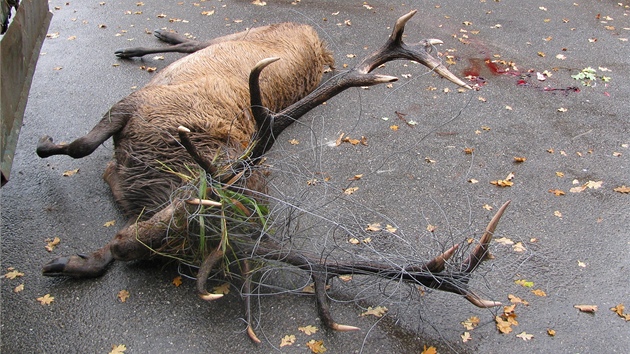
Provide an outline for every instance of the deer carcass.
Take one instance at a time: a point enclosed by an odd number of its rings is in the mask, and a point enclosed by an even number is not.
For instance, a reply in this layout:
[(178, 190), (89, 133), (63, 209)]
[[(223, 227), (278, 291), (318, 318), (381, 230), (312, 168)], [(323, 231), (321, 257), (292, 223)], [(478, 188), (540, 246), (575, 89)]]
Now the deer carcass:
[[(104, 273), (108, 264), (114, 260), (133, 260), (151, 257), (172, 245), (173, 234), (196, 233), (196, 244), (197, 286), (200, 296), (208, 301), (221, 296), (206, 292), (205, 285), (211, 269), (236, 264), (243, 275), (243, 293), (249, 293), (250, 257), (288, 263), (309, 271), (315, 285), (318, 308), (325, 324), (335, 330), (353, 330), (357, 327), (336, 324), (330, 314), (325, 291), (326, 282), (332, 277), (348, 273), (371, 274), (414, 282), (432, 288), (460, 294), (477, 306), (490, 307), (500, 303), (481, 299), (467, 287), (469, 276), (485, 257), (490, 239), (507, 203), (495, 215), (475, 249), (456, 272), (443, 273), (445, 262), (457, 249), (457, 245), (427, 263), (396, 266), (390, 263), (325, 261), (319, 256), (284, 248), (264, 226), (256, 203), (264, 203), (265, 179), (260, 168), (255, 168), (281, 132), (308, 111), (350, 87), (367, 86), (396, 81), (396, 77), (372, 73), (374, 69), (386, 62), (399, 59), (411, 60), (422, 64), (459, 86), (470, 88), (428, 53), (434, 45), (442, 42), (433, 38), (409, 45), (402, 41), (404, 25), (416, 12), (412, 11), (399, 19), (385, 44), (350, 70), (339, 73), (319, 86), (325, 66), (333, 66), (333, 56), (311, 27), (292, 23), (284, 23), (257, 28), (205, 42), (192, 41), (169, 32), (159, 31), (155, 35), (174, 46), (158, 49), (135, 48), (116, 51), (118, 57), (132, 57), (160, 51), (175, 51), (193, 53), (164, 68), (144, 87), (115, 104), (89, 133), (67, 145), (57, 145), (47, 135), (38, 142), (37, 153), (42, 157), (61, 154), (79, 158), (89, 155), (103, 142), (113, 136), (114, 158), (105, 169), (104, 178), (110, 186), (116, 201), (129, 221), (106, 246), (90, 254), (57, 258), (43, 267), (43, 275), (64, 275), (76, 277), (95, 277)], [(217, 218), (209, 221), (201, 217), (191, 217), (191, 211), (216, 209)], [(240, 232), (237, 236), (227, 233), (226, 222), (239, 222)], [(210, 230), (218, 233), (206, 232), (207, 225), (214, 222), (220, 225)], [(252, 340), (259, 341), (249, 325), (248, 332)], [(249, 297), (245, 296), (249, 319)], [(182, 188), (196, 182), (196, 188)]]

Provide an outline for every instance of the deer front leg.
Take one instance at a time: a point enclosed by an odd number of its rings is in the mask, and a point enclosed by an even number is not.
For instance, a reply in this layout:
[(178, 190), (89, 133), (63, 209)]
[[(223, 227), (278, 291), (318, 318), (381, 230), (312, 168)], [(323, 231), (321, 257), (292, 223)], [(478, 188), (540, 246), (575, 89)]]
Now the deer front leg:
[(105, 273), (109, 264), (114, 260), (129, 261), (149, 258), (153, 253), (151, 249), (159, 248), (163, 244), (168, 230), (178, 229), (183, 225), (176, 225), (174, 216), (184, 209), (183, 201), (177, 201), (154, 215), (146, 221), (131, 223), (118, 232), (114, 238), (107, 245), (88, 255), (81, 254), (77, 255), (60, 257), (51, 261), (43, 267), (43, 275), (50, 276), (68, 276), (80, 278), (98, 277)]

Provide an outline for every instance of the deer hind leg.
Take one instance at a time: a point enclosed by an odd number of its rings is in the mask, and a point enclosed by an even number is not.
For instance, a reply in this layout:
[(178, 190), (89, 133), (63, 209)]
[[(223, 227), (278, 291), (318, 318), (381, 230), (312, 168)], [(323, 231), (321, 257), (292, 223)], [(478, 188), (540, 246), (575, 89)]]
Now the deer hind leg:
[(36, 151), (39, 157), (44, 158), (55, 155), (67, 155), (74, 158), (81, 158), (89, 155), (104, 142), (124, 127), (129, 119), (131, 110), (124, 102), (123, 100), (112, 107), (104, 116), (101, 120), (89, 133), (82, 137), (75, 140), (69, 144), (55, 144), (52, 137), (46, 135), (39, 140)]
[(127, 261), (145, 259), (153, 255), (152, 249), (156, 249), (164, 244), (168, 230), (183, 228), (186, 225), (177, 225), (176, 218), (185, 209), (182, 201), (176, 201), (147, 220), (138, 222), (132, 222), (118, 232), (114, 238), (107, 245), (88, 255), (82, 254), (60, 257), (51, 261), (43, 267), (43, 274), (47, 276), (68, 276), (80, 278), (98, 277), (105, 273), (109, 264), (115, 260)]

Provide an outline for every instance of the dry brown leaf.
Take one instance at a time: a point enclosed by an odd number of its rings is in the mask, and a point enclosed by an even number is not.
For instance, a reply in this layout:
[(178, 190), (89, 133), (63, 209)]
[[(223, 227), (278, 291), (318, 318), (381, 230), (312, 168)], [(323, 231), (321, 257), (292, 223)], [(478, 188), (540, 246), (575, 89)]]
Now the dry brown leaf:
[(397, 131), (399, 128), (399, 126), (395, 125), (391, 125), (390, 128), (392, 131)]
[(436, 348), (432, 346), (428, 347), (425, 344), (423, 347), (423, 352), (422, 350), (421, 354), (437, 354), (437, 350)]
[(464, 332), (461, 336), (463, 343), (465, 343), (471, 340), (472, 338), (469, 332)]
[(360, 244), (360, 241), (356, 238), (351, 238), (347, 241), (350, 243), (355, 245)]
[(552, 189), (548, 190), (549, 193), (553, 193), (554, 195), (559, 196), (565, 195), (565, 192), (561, 190), (557, 189)]
[(523, 332), (515, 336), (521, 338), (525, 341), (531, 340), (534, 337), (533, 334), (528, 334), (525, 332)]
[(395, 233), (397, 230), (397, 228), (396, 228), (391, 225), (387, 224), (386, 227), (386, 231), (390, 232), (391, 233)]
[(16, 286), (13, 291), (16, 293), (18, 293), (24, 290), (24, 284), (19, 284), (21, 285)]
[(596, 305), (575, 305), (573, 306), (579, 310), (579, 311), (589, 313), (594, 313), (598, 310), (598, 306)]
[(259, 6), (266, 6), (266, 2), (261, 0), (255, 0), (251, 2), (253, 3), (252, 4)]
[(556, 210), (555, 212), (554, 210), (554, 216), (559, 217), (557, 218), (562, 218), (562, 213), (560, 211)]
[(475, 149), (473, 148), (466, 147), (465, 149), (464, 147), (464, 153), (467, 154), (471, 154), (473, 153)]
[(108, 221), (103, 224), (104, 227), (110, 227), (115, 225), (116, 224), (116, 220), (110, 220), (112, 221)]
[(305, 344), (311, 349), (312, 353), (323, 353), (327, 351), (323, 344), (323, 340), (317, 340), (319, 341), (311, 340)]
[(216, 294), (222, 294), (227, 295), (230, 291), (230, 283), (227, 283), (227, 282), (215, 287), (213, 287), (213, 293)]
[(299, 327), (298, 326), (298, 330), (309, 336), (317, 332), (318, 330), (318, 328), (312, 325), (307, 325), (309, 326)]
[(428, 224), (426, 228), (428, 230), (426, 231), (433, 232), (435, 231), (437, 227), (433, 225), (429, 224)]
[(512, 332), (512, 325), (506, 320), (499, 316), (495, 316), (496, 326), (498, 330), (502, 333), (507, 334)]
[(552, 337), (555, 336), (556, 332), (555, 330), (551, 329), (547, 329), (547, 334)]
[(120, 354), (125, 352), (127, 348), (126, 347), (125, 345), (121, 344), (117, 345), (112, 345), (112, 350), (108, 353), (111, 354)]
[(370, 231), (377, 232), (382, 230), (381, 224), (379, 223), (371, 223), (373, 224), (368, 224), (368, 226), (366, 229), (366, 231)]
[(370, 307), (364, 312), (359, 315), (361, 316), (365, 316), (372, 315), (378, 317), (382, 317), (388, 310), (386, 307), (382, 306), (378, 306), (374, 308)]
[(623, 316), (625, 308), (625, 306), (621, 303), (614, 307), (610, 308), (610, 310), (614, 312), (620, 316)]
[(123, 289), (124, 290), (119, 291), (117, 295), (118, 299), (119, 297), (120, 302), (124, 303), (129, 298), (130, 294), (128, 291)]
[(502, 238), (495, 239), (494, 241), (501, 244), (506, 245), (513, 245), (514, 243), (511, 239), (504, 237), (500, 237)]
[(521, 163), (526, 161), (528, 159), (525, 157), (516, 157), (515, 155), (514, 160), (514, 162)]
[(69, 170), (65, 171), (62, 175), (66, 177), (72, 176), (79, 172), (80, 169), (77, 169), (73, 170)]
[(530, 305), (529, 304), (527, 301), (520, 298), (514, 295), (510, 294), (509, 293), (508, 298), (513, 304), (522, 304), (526, 306)]
[(512, 246), (514, 252), (521, 253), (525, 252), (527, 249), (523, 246), (522, 242), (518, 242)]
[(52, 252), (54, 250), (55, 246), (59, 244), (60, 242), (60, 238), (58, 237), (53, 238), (55, 239), (46, 239), (47, 244), (45, 247), (45, 248), (48, 252)]
[(352, 280), (352, 275), (341, 275), (337, 277), (340, 280), (346, 282), (348, 282)]
[(531, 291), (534, 295), (542, 297), (546, 297), (547, 295), (543, 290), (539, 289), (536, 289)]
[(622, 187), (618, 187), (613, 189), (615, 192), (627, 194), (630, 193), (630, 187), (626, 187), (625, 185), (620, 186)]
[(47, 294), (42, 297), (40, 297), (35, 300), (39, 301), (42, 305), (49, 305), (54, 301), (54, 297), (49, 294)]
[(172, 283), (175, 287), (179, 287), (182, 283), (182, 277), (180, 276), (178, 276), (173, 279)]
[(474, 316), (473, 316), (462, 322), (461, 323), (467, 331), (468, 330), (472, 330), (479, 324), (480, 320), (478, 317)]
[(353, 194), (355, 192), (360, 188), (358, 187), (351, 187), (343, 190), (344, 194), (349, 195)]
[(296, 139), (293, 139), (289, 140), (289, 143), (292, 145), (298, 145), (299, 143), (300, 142)]
[(282, 339), (280, 345), (280, 347), (289, 346), (293, 345), (295, 343), (296, 339), (295, 335), (285, 335)]
[(363, 174), (357, 174), (352, 177), (347, 180), (351, 181), (358, 180), (362, 178), (363, 176)]
[(12, 270), (10, 271), (4, 275), (4, 278), (11, 279), (15, 279), (15, 278), (24, 276), (24, 273), (20, 272), (16, 270)]

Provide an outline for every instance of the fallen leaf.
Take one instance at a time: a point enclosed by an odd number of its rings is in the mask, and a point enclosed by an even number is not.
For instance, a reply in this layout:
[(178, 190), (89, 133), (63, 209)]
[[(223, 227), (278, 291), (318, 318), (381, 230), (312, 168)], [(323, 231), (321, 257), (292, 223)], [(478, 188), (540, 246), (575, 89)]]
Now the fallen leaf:
[(365, 316), (372, 315), (378, 317), (382, 317), (388, 310), (386, 307), (382, 306), (378, 306), (374, 308), (370, 307), (364, 312), (359, 315), (361, 316)]
[(345, 282), (348, 282), (352, 280), (352, 275), (341, 275), (337, 277), (339, 279)]
[(546, 297), (547, 295), (543, 290), (539, 289), (536, 289), (531, 291), (534, 295), (542, 297)]
[(10, 271), (4, 275), (4, 278), (11, 279), (15, 279), (15, 278), (24, 276), (24, 273), (20, 272), (16, 270), (12, 270)]
[(574, 308), (577, 308), (579, 311), (589, 313), (594, 313), (598, 310), (598, 306), (596, 305), (574, 305)]
[(387, 224), (386, 227), (386, 231), (391, 233), (395, 233), (397, 230), (397, 228), (396, 228), (391, 225)]
[(19, 284), (21, 285), (16, 286), (13, 291), (16, 293), (18, 293), (24, 290), (24, 284)]
[(371, 242), (371, 238), (369, 237), (365, 238), (361, 241), (364, 243), (366, 243), (366, 244)]
[(52, 252), (54, 250), (55, 246), (59, 244), (60, 242), (60, 238), (58, 237), (53, 238), (55, 239), (46, 239), (47, 244), (45, 247), (45, 248), (48, 252)]
[(520, 298), (514, 295), (510, 294), (509, 293), (508, 298), (513, 304), (522, 304), (526, 306), (530, 305), (529, 304), (527, 301)]
[(557, 218), (562, 218), (562, 213), (560, 211), (556, 210), (555, 212), (554, 210), (554, 216), (559, 217)]
[(317, 332), (318, 330), (318, 328), (314, 326), (310, 325), (303, 327), (298, 327), (298, 330), (309, 336)]
[(598, 189), (602, 186), (603, 182), (604, 181), (589, 181), (584, 185), (586, 188), (593, 189)]
[(551, 329), (547, 329), (547, 334), (552, 337), (555, 336), (556, 332), (555, 330)]
[(528, 334), (525, 332), (523, 332), (515, 336), (521, 338), (525, 341), (531, 340), (534, 337), (533, 334)]
[(620, 316), (623, 316), (625, 308), (625, 307), (623, 304), (619, 304), (616, 306), (609, 309), (614, 312)]
[(290, 346), (294, 344), (296, 340), (296, 339), (295, 335), (285, 335), (282, 339), (280, 345), (280, 347), (286, 346)]
[(557, 189), (552, 189), (548, 190), (549, 193), (553, 193), (554, 195), (559, 196), (565, 195), (565, 192), (561, 190)]
[(465, 149), (464, 147), (464, 153), (467, 154), (471, 154), (473, 153), (475, 149), (473, 148), (466, 147)]
[(397, 131), (399, 128), (400, 127), (396, 125), (392, 125), (391, 127), (390, 125), (390, 129), (393, 131)]
[(61, 175), (67, 177), (72, 176), (79, 172), (80, 169), (76, 169), (74, 170), (68, 170), (66, 171)]
[(112, 350), (108, 353), (111, 354), (120, 354), (125, 352), (127, 348), (126, 347), (125, 345), (121, 344), (117, 345), (112, 345)]
[(347, 241), (350, 243), (355, 245), (360, 244), (360, 241), (356, 238), (351, 238)]
[(461, 323), (467, 331), (468, 330), (472, 330), (479, 324), (480, 320), (478, 317), (474, 316), (473, 316), (462, 322)]
[(437, 354), (437, 350), (436, 348), (432, 346), (428, 347), (425, 344), (423, 347), (423, 352), (422, 350), (421, 354)]
[(323, 353), (327, 350), (324, 346), (323, 344), (323, 340), (317, 340), (319, 341), (311, 340), (305, 344), (310, 348), (313, 353)]
[(520, 163), (524, 162), (528, 159), (525, 157), (516, 157), (515, 155), (514, 160), (515, 162)]
[(465, 343), (471, 340), (472, 338), (469, 332), (464, 332), (461, 336), (463, 343)]
[(525, 252), (527, 249), (523, 246), (522, 242), (517, 242), (516, 244), (512, 246), (514, 252), (521, 253)]
[(507, 320), (506, 320), (499, 316), (495, 316), (496, 326), (498, 330), (502, 333), (507, 334), (513, 331), (512, 326)]
[(583, 261), (578, 260), (578, 266), (581, 267), (585, 268), (586, 267), (586, 263), (582, 262)]
[(42, 297), (40, 297), (35, 300), (39, 301), (42, 305), (49, 305), (54, 301), (54, 297), (49, 294), (47, 294)]
[(563, 112), (563, 113), (568, 111), (568, 109), (563, 107), (561, 107), (556, 110), (559, 112)]
[(494, 209), (493, 208), (493, 207), (487, 204), (484, 204), (483, 207), (485, 209), (489, 211)]
[(358, 187), (351, 187), (343, 190), (344, 194), (349, 195), (353, 194), (355, 192), (360, 188)]
[(178, 276), (173, 279), (172, 283), (175, 287), (179, 287), (182, 283), (182, 277), (180, 276)]
[(355, 175), (351, 178), (348, 179), (349, 181), (358, 180), (362, 178), (363, 176), (363, 174), (357, 174)]
[(213, 293), (216, 294), (222, 294), (227, 295), (230, 291), (230, 283), (227, 283), (227, 282), (215, 287), (213, 287)]
[(129, 298), (130, 294), (128, 291), (123, 289), (124, 290), (119, 291), (117, 295), (117, 296), (122, 303), (127, 302), (125, 301)]
[(377, 232), (382, 230), (381, 224), (379, 223), (371, 223), (373, 224), (368, 224), (368, 226), (366, 229), (366, 231), (370, 231)]
[(475, 179), (473, 179), (472, 178), (468, 180), (469, 183), (474, 184), (478, 183), (479, 181)]
[(289, 140), (289, 143), (292, 145), (298, 145), (299, 143), (300, 142), (296, 139), (293, 139)]
[(534, 286), (534, 282), (525, 280), (526, 279), (519, 279), (521, 280), (516, 280), (515, 283), (524, 287), (531, 288)]
[(252, 4), (259, 6), (265, 6), (266, 4), (266, 2), (261, 0), (256, 0), (252, 1)]
[(428, 224), (426, 228), (428, 230), (426, 231), (433, 232), (436, 230), (436, 226), (429, 224)]
[(108, 221), (103, 224), (104, 227), (110, 227), (115, 225), (116, 224), (116, 220), (110, 220), (112, 221)]
[(495, 242), (506, 245), (513, 245), (514, 243), (511, 239), (504, 237), (500, 237), (502, 238), (495, 239)]

